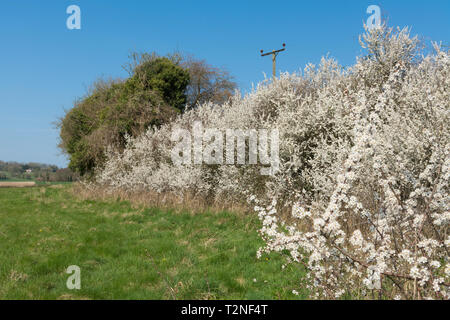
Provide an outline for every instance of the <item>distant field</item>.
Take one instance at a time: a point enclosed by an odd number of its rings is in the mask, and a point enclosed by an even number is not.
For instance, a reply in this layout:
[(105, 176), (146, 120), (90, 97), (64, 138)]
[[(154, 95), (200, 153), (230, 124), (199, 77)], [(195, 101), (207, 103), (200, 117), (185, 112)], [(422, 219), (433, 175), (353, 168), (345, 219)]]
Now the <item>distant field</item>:
[(6, 179), (0, 180), (0, 182), (23, 182), (32, 181), (34, 180), (24, 179), (8, 178)]
[(36, 186), (36, 183), (32, 181), (23, 181), (19, 182), (9, 181), (0, 181), (0, 188), (5, 187), (26, 187), (31, 187)]
[(7, 180), (0, 180), (0, 187), (25, 187), (40, 186), (61, 185), (70, 185), (73, 183), (71, 182), (45, 182), (41, 181), (25, 180), (13, 179), (9, 179)]
[[(133, 207), (126, 202), (77, 201), (70, 193), (70, 185), (54, 185), (29, 188), (0, 188), (0, 299), (303, 299), (307, 294), (298, 290), (304, 272), (297, 267), (288, 266), (282, 271), (284, 261), (280, 255), (274, 254), (260, 260), (256, 259), (256, 251), (263, 243), (256, 232), (260, 222), (255, 216), (247, 217), (232, 213), (180, 213), (155, 209)], [(81, 290), (69, 290), (66, 286), (67, 277), (66, 268), (71, 265), (78, 265), (81, 269)], [(293, 288), (301, 292), (299, 296), (292, 295)]]

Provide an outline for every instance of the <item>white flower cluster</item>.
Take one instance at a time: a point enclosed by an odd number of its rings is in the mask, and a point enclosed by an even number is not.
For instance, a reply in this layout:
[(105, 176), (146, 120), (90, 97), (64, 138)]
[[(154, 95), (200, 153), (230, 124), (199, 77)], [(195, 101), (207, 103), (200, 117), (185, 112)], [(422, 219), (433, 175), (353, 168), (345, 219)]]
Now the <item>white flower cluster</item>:
[[(227, 103), (221, 106), (205, 104), (185, 113), (170, 123), (136, 138), (130, 138), (124, 153), (108, 152), (106, 166), (97, 177), (97, 182), (111, 189), (148, 190), (161, 193), (170, 192), (181, 196), (188, 193), (219, 201), (248, 201), (254, 204), (263, 225), (260, 231), (267, 245), (258, 251), (258, 256), (266, 252), (289, 252), (291, 262), (304, 264), (308, 271), (308, 285), (313, 297), (334, 299), (342, 297), (408, 299), (450, 299), (449, 235), (450, 137), (449, 123), (450, 85), (450, 59), (448, 51), (442, 51), (436, 44), (434, 53), (419, 57), (419, 42), (405, 29), (378, 28), (367, 32), (361, 37), (361, 44), (369, 53), (345, 70), (332, 59), (323, 58), (319, 66), (308, 65), (302, 75), (285, 74), (275, 81), (262, 83), (251, 93), (242, 98), (238, 93)], [(279, 172), (274, 176), (260, 176), (260, 165), (195, 165), (175, 166), (171, 161), (172, 143), (170, 139), (173, 128), (191, 129), (195, 121), (201, 121), (204, 127), (221, 129), (279, 129)], [(279, 213), (286, 208), (293, 208), (291, 217)], [(268, 208), (261, 204), (272, 201)]]
[[(341, 90), (346, 93), (336, 104), (347, 103), (349, 116), (353, 121), (349, 144), (326, 141), (312, 150), (309, 171), (313, 192), (301, 194), (299, 200), (292, 207), (292, 216), (295, 222), (288, 225), (278, 218), (272, 204), (268, 209), (257, 207), (257, 211), (264, 224), (261, 232), (268, 245), (257, 253), (289, 251), (292, 261), (302, 262), (308, 270), (308, 287), (315, 297), (333, 299), (344, 296), (356, 298), (427, 299), (450, 299), (449, 235), (450, 137), (449, 122), (450, 86), (450, 61), (448, 53), (436, 48), (436, 53), (414, 62), (414, 41), (409, 38), (405, 29), (394, 35), (386, 30), (369, 32), (364, 38), (372, 55), (356, 64), (340, 84), (333, 87), (328, 86), (319, 91)], [(335, 163), (324, 163), (324, 158)]]

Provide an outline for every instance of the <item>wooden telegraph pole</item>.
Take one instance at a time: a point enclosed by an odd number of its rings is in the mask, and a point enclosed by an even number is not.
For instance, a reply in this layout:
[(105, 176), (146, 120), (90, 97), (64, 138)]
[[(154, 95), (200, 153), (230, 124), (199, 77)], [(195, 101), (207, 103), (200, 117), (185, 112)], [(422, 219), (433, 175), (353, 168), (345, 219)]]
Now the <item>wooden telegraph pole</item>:
[(270, 52), (264, 53), (262, 49), (261, 52), (260, 50), (262, 58), (263, 56), (272, 55), (273, 71), (273, 78), (275, 81), (276, 75), (276, 58), (279, 52), (285, 51), (285, 43), (283, 43), (283, 48), (278, 50), (274, 50)]

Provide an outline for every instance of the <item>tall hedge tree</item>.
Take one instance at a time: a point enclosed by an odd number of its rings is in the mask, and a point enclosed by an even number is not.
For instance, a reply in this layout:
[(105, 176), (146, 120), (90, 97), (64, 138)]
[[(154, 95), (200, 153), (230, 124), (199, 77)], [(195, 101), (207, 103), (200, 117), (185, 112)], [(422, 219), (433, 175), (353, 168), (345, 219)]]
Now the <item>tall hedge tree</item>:
[(168, 121), (176, 114), (182, 110), (186, 101), (186, 88), (189, 82), (189, 72), (166, 57), (158, 57), (139, 61), (133, 68), (129, 78), (125, 80), (107, 81), (97, 81), (87, 96), (76, 102), (73, 108), (67, 111), (64, 117), (60, 119), (58, 125), (60, 129), (60, 142), (59, 146), (70, 158), (69, 168), (82, 175), (92, 175), (97, 167), (101, 167), (104, 161), (104, 154), (107, 146), (122, 150), (126, 143), (126, 136), (136, 136), (152, 126), (158, 126)]

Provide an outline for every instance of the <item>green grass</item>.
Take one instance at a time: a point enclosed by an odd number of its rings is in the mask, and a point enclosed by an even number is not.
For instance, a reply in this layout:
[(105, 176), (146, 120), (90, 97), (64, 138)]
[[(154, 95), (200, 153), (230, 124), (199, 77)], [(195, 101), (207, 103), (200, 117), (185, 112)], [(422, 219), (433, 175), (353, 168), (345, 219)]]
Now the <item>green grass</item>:
[[(0, 189), (0, 299), (298, 299), (305, 298), (306, 292), (299, 289), (304, 272), (297, 267), (289, 266), (282, 271), (281, 267), (285, 260), (280, 255), (274, 254), (258, 260), (255, 251), (263, 244), (257, 233), (259, 222), (257, 218), (230, 213), (180, 213), (155, 209), (133, 207), (128, 202), (104, 202), (76, 200), (69, 191), (70, 185), (61, 185), (20, 189)], [(78, 265), (81, 269), (81, 290), (69, 290), (66, 286), (67, 279), (70, 275), (65, 272), (69, 265)], [(292, 294), (293, 288), (300, 292), (299, 297)]]

